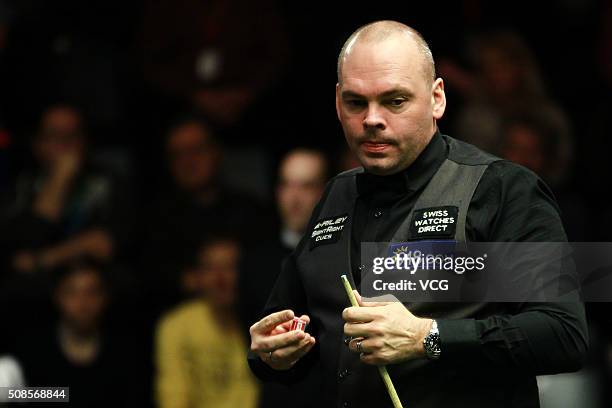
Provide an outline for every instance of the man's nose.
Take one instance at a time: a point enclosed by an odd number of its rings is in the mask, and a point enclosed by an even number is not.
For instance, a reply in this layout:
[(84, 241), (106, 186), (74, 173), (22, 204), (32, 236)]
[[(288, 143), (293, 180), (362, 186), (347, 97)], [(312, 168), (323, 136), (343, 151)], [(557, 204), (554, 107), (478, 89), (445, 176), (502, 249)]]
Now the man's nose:
[(386, 128), (385, 120), (381, 111), (381, 107), (374, 104), (369, 104), (364, 118), (363, 123), (364, 128), (376, 128), (382, 130)]

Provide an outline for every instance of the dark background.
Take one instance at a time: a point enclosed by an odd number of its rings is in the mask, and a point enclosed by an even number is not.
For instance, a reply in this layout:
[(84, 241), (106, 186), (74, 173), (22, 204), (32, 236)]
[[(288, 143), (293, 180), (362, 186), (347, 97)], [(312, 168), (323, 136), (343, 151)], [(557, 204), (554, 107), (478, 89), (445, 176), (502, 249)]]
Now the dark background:
[[(564, 213), (581, 212), (580, 217), (566, 219), (570, 241), (609, 241), (612, 211), (608, 202), (612, 67), (612, 1), (528, 1), (494, 2), (466, 0), (443, 2), (377, 2), (321, 1), (231, 2), (233, 9), (245, 11), (237, 21), (203, 17), (202, 21), (228, 29), (233, 24), (258, 20), (271, 31), (263, 39), (272, 43), (271, 54), (255, 64), (248, 53), (235, 52), (238, 68), (233, 78), (238, 83), (256, 83), (253, 100), (238, 117), (225, 124), (209, 120), (228, 156), (223, 175), (235, 189), (257, 195), (264, 206), (273, 212), (273, 189), (278, 161), (289, 148), (308, 145), (325, 151), (335, 165), (344, 148), (344, 138), (336, 117), (334, 102), (337, 54), (347, 37), (359, 26), (378, 19), (400, 20), (421, 32), (431, 47), (437, 63), (448, 60), (469, 72), (477, 69), (469, 56), (469, 42), (492, 31), (509, 30), (520, 36), (531, 50), (548, 96), (566, 116), (572, 141), (572, 159), (560, 192), (573, 198), (561, 206)], [(149, 79), (145, 53), (152, 36), (144, 34), (148, 10), (163, 2), (150, 1), (4, 0), (0, 2), (0, 192), (9, 202), (19, 173), (34, 165), (30, 147), (44, 109), (55, 103), (67, 103), (79, 108), (85, 119), (92, 151), (104, 153), (124, 177), (134, 217), (161, 197), (171, 197), (163, 142), (169, 126), (183, 113), (202, 113), (185, 94), (170, 92)], [(150, 341), (151, 326), (166, 305), (158, 305), (145, 295), (130, 292), (130, 285), (137, 286), (142, 249), (137, 225), (120, 255), (120, 265), (135, 276), (113, 309), (120, 332), (134, 341)], [(601, 366), (606, 350), (609, 321), (607, 304), (589, 305), (589, 316), (594, 332), (595, 345), (589, 366), (599, 372), (598, 380), (606, 381)], [(19, 315), (51, 320), (53, 315), (42, 314), (40, 303), (24, 303), (30, 293), (10, 289), (12, 295), (0, 301), (6, 320), (19, 323)], [(447, 112), (439, 124), (441, 131), (459, 139), (467, 136), (453, 133), (454, 123), (467, 97), (447, 81)], [(250, 179), (236, 159), (242, 151), (258, 160), (264, 179)], [(0, 323), (0, 345), (17, 343), (24, 333)], [(180, 19), (154, 25), (152, 31), (161, 37), (181, 27)], [(199, 1), (171, 1), (175, 10), (187, 10)], [(139, 367), (144, 377), (150, 376), (151, 363), (144, 354)], [(10, 276), (10, 253), (4, 255), (2, 277)], [(169, 58), (180, 56), (181, 43), (171, 44)], [(271, 71), (258, 79), (254, 66), (267, 66)], [(2, 242), (11, 243), (12, 231), (2, 230)], [(148, 391), (142, 391), (142, 401), (148, 401)]]

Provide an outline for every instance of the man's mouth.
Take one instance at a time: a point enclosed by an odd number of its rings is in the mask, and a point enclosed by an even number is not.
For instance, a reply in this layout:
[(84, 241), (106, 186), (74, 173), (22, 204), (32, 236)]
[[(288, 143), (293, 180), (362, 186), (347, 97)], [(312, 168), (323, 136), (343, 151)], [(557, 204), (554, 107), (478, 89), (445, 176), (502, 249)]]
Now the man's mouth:
[(390, 143), (380, 142), (373, 142), (369, 141), (367, 142), (363, 142), (361, 145), (362, 149), (367, 152), (372, 153), (380, 153), (385, 152), (388, 148), (392, 147)]

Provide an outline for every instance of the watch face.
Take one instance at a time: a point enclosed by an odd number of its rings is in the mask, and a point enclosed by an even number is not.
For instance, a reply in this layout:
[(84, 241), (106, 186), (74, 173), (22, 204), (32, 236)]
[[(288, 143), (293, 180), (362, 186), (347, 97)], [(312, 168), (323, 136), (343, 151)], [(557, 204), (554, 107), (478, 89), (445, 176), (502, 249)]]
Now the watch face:
[(431, 358), (435, 358), (439, 357), (440, 353), (439, 338), (439, 334), (435, 333), (430, 333), (425, 339), (424, 346), (427, 357)]

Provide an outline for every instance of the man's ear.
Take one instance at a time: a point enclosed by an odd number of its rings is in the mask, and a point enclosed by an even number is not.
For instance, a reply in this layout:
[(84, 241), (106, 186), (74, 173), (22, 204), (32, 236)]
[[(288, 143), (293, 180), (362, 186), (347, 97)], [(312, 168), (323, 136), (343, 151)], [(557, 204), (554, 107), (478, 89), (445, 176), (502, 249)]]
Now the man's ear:
[(441, 119), (444, 114), (446, 105), (446, 100), (444, 88), (444, 83), (442, 78), (437, 78), (434, 82), (432, 86), (432, 107), (433, 119), (437, 120)]
[(338, 82), (336, 85), (336, 96), (335, 100), (337, 116), (340, 121), (340, 86)]

